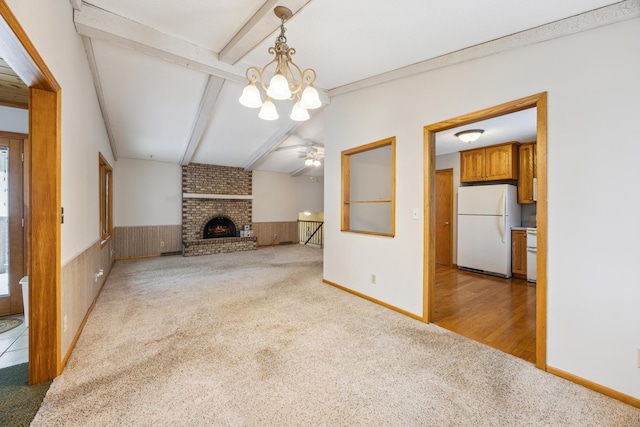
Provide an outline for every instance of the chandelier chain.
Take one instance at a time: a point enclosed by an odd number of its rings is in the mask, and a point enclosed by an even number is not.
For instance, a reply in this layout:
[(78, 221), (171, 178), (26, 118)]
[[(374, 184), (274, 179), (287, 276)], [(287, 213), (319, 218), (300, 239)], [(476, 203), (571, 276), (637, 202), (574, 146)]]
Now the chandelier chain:
[(277, 43), (286, 43), (287, 41), (287, 39), (285, 35), (286, 29), (284, 25), (285, 24), (285, 20), (284, 16), (281, 18), (280, 33), (276, 40)]

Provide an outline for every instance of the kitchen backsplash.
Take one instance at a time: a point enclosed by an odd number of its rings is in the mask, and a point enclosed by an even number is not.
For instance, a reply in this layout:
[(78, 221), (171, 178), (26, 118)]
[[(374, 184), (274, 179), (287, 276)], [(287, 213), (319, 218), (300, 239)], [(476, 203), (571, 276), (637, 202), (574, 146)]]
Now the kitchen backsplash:
[(520, 205), (521, 207), (521, 218), (522, 226), (527, 227), (536, 227), (536, 204), (534, 203), (532, 204), (524, 204)]

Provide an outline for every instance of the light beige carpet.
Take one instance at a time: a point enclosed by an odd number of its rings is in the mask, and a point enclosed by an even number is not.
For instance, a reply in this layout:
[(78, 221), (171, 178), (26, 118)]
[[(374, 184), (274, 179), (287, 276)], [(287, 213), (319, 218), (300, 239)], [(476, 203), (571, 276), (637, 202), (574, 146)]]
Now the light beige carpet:
[(539, 426), (640, 426), (640, 410), (536, 369), (533, 365), (467, 339), (433, 325), (427, 325), (322, 283), (321, 250), (293, 245), (240, 253), (188, 258), (173, 257), (117, 262), (62, 375), (54, 381), (32, 425), (71, 426), (123, 425), (148, 426), (477, 426), (530, 425)]

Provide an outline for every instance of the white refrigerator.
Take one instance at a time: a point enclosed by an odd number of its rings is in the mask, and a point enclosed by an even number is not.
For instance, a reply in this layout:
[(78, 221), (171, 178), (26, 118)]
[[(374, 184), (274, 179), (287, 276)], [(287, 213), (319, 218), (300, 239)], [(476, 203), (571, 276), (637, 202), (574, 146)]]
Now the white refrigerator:
[(508, 278), (512, 276), (511, 261), (511, 227), (521, 226), (521, 209), (517, 202), (517, 187), (513, 185), (502, 184), (498, 185), (486, 185), (458, 187), (458, 218), (457, 264), (459, 268), (472, 270)]

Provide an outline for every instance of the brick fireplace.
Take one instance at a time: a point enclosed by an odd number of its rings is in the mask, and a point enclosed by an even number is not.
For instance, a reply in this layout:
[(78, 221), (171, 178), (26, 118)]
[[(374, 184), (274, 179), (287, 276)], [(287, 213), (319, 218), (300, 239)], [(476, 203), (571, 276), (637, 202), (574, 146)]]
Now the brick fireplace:
[(192, 163), (182, 167), (182, 228), (183, 256), (190, 256), (251, 250), (256, 249), (257, 241), (256, 237), (238, 237), (246, 225), (251, 226), (252, 216), (252, 172), (240, 168)]

